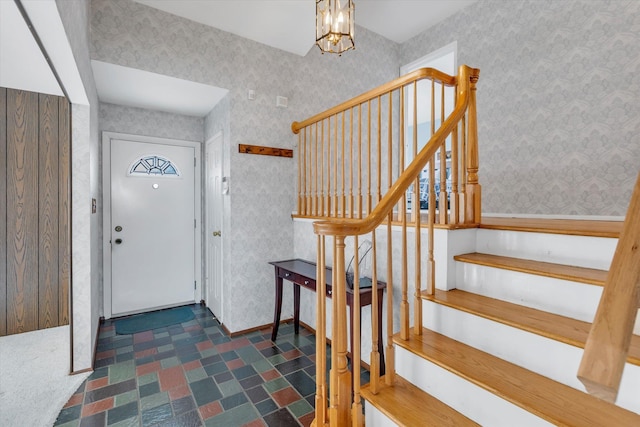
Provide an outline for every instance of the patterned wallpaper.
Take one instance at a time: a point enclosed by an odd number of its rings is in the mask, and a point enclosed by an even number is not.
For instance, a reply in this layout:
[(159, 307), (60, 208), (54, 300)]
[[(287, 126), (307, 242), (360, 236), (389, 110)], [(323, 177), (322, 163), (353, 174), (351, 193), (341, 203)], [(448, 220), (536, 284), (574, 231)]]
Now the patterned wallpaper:
[(109, 131), (157, 137), (180, 139), (199, 142), (203, 142), (203, 131), (204, 119), (202, 118), (174, 114), (106, 103), (100, 103), (99, 116), (101, 131)]
[[(219, 131), (224, 130), (226, 175), (230, 176), (230, 195), (225, 200), (226, 219), (224, 239), (224, 325), (233, 332), (272, 321), (273, 273), (268, 261), (293, 257), (293, 227), (290, 215), (295, 205), (296, 159), (239, 154), (236, 146), (241, 143), (295, 149), (297, 138), (290, 131), (290, 122), (302, 119), (394, 78), (398, 75), (398, 45), (362, 28), (358, 28), (357, 50), (341, 57), (322, 55), (315, 47), (303, 58), (126, 0), (92, 0), (92, 59), (145, 70), (226, 88), (231, 92), (223, 101), (223, 107), (217, 108), (205, 118), (204, 135), (206, 140)], [(278, 94), (289, 98), (289, 108), (275, 108), (275, 99)], [(256, 100), (248, 101), (246, 96), (248, 89), (256, 90)]]
[(406, 64), (453, 41), (458, 43), (458, 62), (482, 69), (477, 90), (480, 158), (480, 181), (483, 187), (483, 212), (499, 213), (621, 216), (625, 215), (640, 163), (640, 1), (569, 0), (521, 1), (481, 0), (402, 45), (401, 62)]

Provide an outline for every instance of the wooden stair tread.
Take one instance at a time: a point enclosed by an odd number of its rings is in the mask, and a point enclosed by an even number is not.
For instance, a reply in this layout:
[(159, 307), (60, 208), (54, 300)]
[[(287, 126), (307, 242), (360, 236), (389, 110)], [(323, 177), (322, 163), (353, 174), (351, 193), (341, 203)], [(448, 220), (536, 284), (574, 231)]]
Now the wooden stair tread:
[[(455, 289), (450, 291), (436, 290), (434, 295), (428, 295), (424, 290), (421, 295), (423, 299), (427, 300), (476, 315), (533, 333), (568, 344), (581, 348), (584, 348), (591, 327), (590, 323), (531, 308), (460, 290)], [(640, 336), (632, 335), (627, 362), (640, 366)]]
[(422, 426), (427, 427), (452, 426), (479, 426), (479, 425), (439, 400), (425, 392), (398, 375), (396, 375), (394, 384), (389, 387), (381, 378), (379, 392), (373, 395), (367, 383), (361, 390), (362, 397), (393, 421), (400, 426)]
[(421, 336), (411, 335), (408, 341), (403, 341), (397, 333), (394, 337), (395, 344), (441, 367), (554, 424), (566, 426), (581, 426), (608, 425), (625, 426), (640, 425), (640, 415), (612, 404), (486, 353), (423, 327)]
[(468, 253), (454, 256), (454, 260), (469, 263), (531, 274), (548, 277), (578, 282), (593, 285), (604, 286), (609, 271), (596, 269), (566, 265), (532, 260), (479, 253)]
[(538, 232), (554, 234), (579, 235), (588, 236), (618, 238), (622, 230), (623, 222), (619, 221), (576, 220), (562, 219), (511, 218), (483, 216), (479, 228), (534, 232)]

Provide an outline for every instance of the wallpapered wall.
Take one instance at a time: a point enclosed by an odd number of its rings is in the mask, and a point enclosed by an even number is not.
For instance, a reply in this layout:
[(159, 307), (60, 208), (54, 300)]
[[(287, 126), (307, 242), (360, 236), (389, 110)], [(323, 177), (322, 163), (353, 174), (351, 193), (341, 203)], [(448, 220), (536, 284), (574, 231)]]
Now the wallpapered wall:
[(453, 41), (458, 43), (458, 62), (482, 69), (477, 91), (480, 153), (480, 181), (483, 186), (483, 212), (501, 213), (624, 216), (640, 164), (640, 2), (587, 0), (573, 1), (514, 1), (488, 0), (474, 4), (402, 45), (401, 60), (404, 65)]
[(106, 103), (100, 103), (99, 115), (101, 131), (109, 131), (141, 135), (201, 142), (203, 141), (203, 133), (204, 119), (195, 117), (168, 113)]
[[(297, 160), (292, 159), (239, 154), (236, 147), (239, 143), (294, 148), (298, 139), (290, 131), (290, 122), (302, 119), (398, 76), (398, 45), (364, 29), (358, 28), (358, 49), (340, 58), (321, 54), (315, 48), (303, 58), (126, 0), (93, 0), (92, 5), (92, 58), (112, 63), (222, 87), (230, 90), (223, 108), (215, 109), (205, 120), (204, 133), (206, 139), (225, 129), (226, 174), (230, 176), (230, 195), (225, 200), (228, 223), (225, 224), (224, 323), (232, 332), (268, 323), (272, 320), (273, 272), (268, 260), (292, 258), (293, 227), (290, 215), (294, 208)], [(289, 108), (275, 108), (275, 95), (289, 97)], [(256, 101), (246, 100), (247, 89), (256, 90)]]

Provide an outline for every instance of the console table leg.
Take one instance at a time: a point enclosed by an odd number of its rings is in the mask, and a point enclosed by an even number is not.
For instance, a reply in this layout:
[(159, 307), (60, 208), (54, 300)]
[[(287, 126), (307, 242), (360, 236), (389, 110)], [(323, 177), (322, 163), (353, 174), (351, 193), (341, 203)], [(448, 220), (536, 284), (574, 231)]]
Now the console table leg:
[(294, 283), (294, 318), (294, 330), (295, 334), (299, 334), (299, 325), (300, 303), (300, 287), (299, 285)]
[(281, 309), (282, 305), (283, 283), (283, 279), (279, 275), (276, 267), (275, 277), (276, 276), (275, 284), (276, 288), (276, 298), (274, 316), (274, 322), (272, 330), (271, 340), (276, 341), (280, 321)]

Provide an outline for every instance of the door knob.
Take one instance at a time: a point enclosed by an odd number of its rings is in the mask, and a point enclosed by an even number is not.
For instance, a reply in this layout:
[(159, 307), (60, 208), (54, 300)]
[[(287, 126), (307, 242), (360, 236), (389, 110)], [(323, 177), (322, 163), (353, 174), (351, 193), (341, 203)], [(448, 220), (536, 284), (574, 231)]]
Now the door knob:
[(119, 238), (117, 239), (115, 239), (115, 243), (117, 244), (121, 244), (123, 240)]
[(221, 231), (214, 231), (213, 234), (214, 237), (220, 237), (221, 235)]

